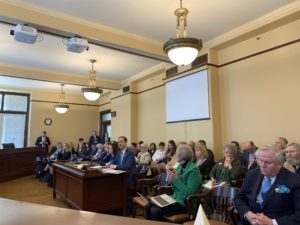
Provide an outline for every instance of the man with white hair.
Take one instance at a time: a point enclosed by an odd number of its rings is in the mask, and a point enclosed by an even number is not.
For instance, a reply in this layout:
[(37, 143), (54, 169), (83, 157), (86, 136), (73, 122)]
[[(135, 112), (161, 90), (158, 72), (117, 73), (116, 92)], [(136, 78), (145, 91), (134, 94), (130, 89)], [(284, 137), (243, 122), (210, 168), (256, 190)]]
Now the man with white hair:
[[(288, 169), (292, 172), (297, 174), (300, 175), (300, 145), (297, 143), (290, 143), (285, 149), (286, 162), (284, 163), (284, 167)], [(300, 177), (299, 178), (300, 180)]]
[(284, 155), (281, 149), (275, 145), (268, 145), (257, 150), (256, 157), (259, 168), (249, 171), (239, 193), (237, 195), (235, 199), (235, 205), (242, 219), (242, 224), (249, 225), (300, 225), (300, 181), (299, 176), (291, 172), (283, 167)]

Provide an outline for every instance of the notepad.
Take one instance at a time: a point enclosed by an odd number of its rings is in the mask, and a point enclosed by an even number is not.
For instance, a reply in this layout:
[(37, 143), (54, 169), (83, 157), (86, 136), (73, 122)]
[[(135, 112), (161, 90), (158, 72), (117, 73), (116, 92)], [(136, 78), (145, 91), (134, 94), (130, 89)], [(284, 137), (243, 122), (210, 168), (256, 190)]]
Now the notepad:
[(226, 183), (227, 182), (222, 182), (213, 184), (213, 181), (209, 180), (211, 181), (209, 181), (201, 186), (207, 189), (211, 189), (216, 187), (225, 185)]
[(104, 173), (115, 174), (119, 174), (124, 173), (127, 171), (120, 170), (116, 170), (109, 168), (103, 168), (101, 172)]

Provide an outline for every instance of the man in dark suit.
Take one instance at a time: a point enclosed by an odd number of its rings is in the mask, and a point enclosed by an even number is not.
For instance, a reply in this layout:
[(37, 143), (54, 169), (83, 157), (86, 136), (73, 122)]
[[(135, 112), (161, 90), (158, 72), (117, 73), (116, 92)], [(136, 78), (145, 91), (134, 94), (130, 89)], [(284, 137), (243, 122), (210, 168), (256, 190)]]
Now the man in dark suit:
[(46, 131), (43, 131), (41, 135), (42, 136), (40, 136), (36, 139), (35, 146), (40, 147), (46, 147), (47, 153), (48, 151), (48, 147), (51, 143), (49, 137), (46, 136)]
[(242, 157), (242, 166), (245, 171), (247, 171), (256, 168), (257, 165), (255, 159), (255, 153), (257, 149), (253, 141), (246, 141), (245, 145), (245, 149), (243, 150)]
[(105, 144), (104, 143), (102, 140), (97, 134), (96, 130), (95, 129), (89, 139), (88, 144), (90, 148), (92, 145), (93, 144), (97, 145), (99, 143)]
[(128, 186), (134, 186), (136, 182), (135, 179), (134, 174), (136, 169), (136, 165), (134, 153), (127, 147), (127, 138), (123, 136), (120, 136), (118, 139), (118, 146), (120, 150), (117, 154), (114, 160), (111, 162), (110, 167), (110, 168), (120, 170), (124, 170), (128, 171), (129, 175), (128, 180)]
[(242, 224), (265, 225), (300, 225), (300, 176), (289, 171), (283, 167), (284, 157), (282, 150), (277, 145), (268, 145), (256, 151), (256, 156), (259, 168), (249, 171), (239, 193), (237, 195), (235, 199), (235, 205), (242, 219)]

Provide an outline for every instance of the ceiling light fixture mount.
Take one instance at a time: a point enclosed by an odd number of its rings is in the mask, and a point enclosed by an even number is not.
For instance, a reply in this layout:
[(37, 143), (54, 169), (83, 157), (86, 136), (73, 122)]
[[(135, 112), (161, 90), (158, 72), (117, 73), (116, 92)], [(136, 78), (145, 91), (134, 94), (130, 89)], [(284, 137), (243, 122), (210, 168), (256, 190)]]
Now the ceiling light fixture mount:
[[(187, 16), (189, 12), (187, 8), (183, 8), (182, 5), (182, 0), (180, 0), (180, 8), (177, 8), (174, 13), (177, 18), (177, 27), (176, 38), (172, 38), (163, 45), (163, 50), (167, 53), (170, 60), (175, 64), (180, 66), (185, 65), (187, 65), (193, 62), (196, 58), (198, 54), (198, 53), (202, 48), (202, 41), (203, 40), (190, 37), (187, 36)], [(182, 21), (183, 23), (183, 30), (182, 32), (181, 25)]]
[(92, 64), (92, 68), (89, 72), (89, 83), (87, 88), (82, 88), (82, 91), (86, 99), (90, 101), (94, 101), (98, 99), (103, 92), (102, 90), (96, 87), (96, 71), (95, 71), (93, 66), (96, 61), (95, 59), (91, 59), (89, 60)]
[(61, 114), (66, 113), (69, 108), (69, 105), (67, 105), (64, 103), (65, 97), (65, 92), (63, 90), (64, 84), (61, 84), (61, 92), (59, 94), (59, 104), (55, 105), (54, 107), (56, 111), (56, 112)]

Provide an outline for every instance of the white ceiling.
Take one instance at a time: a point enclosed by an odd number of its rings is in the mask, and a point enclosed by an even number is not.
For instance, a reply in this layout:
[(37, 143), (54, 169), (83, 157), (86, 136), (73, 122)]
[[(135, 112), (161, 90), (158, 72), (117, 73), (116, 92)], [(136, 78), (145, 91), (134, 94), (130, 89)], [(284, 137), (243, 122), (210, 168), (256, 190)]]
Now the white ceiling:
[[(93, 58), (99, 61), (93, 66), (97, 73), (97, 78), (121, 81), (125, 80), (162, 62), (161, 61), (114, 50), (90, 44), (90, 50), (79, 54), (66, 51), (62, 38), (52, 36), (43, 34), (44, 40), (33, 45), (16, 42), (8, 33), (14, 27), (4, 24), (0, 24), (0, 63), (16, 65), (18, 66), (69, 74), (73, 76), (87, 76), (89, 70), (91, 66), (88, 60)], [(72, 16), (78, 19), (85, 20), (125, 32), (149, 38), (162, 44), (175, 34), (175, 27), (176, 23), (174, 14), (174, 10), (179, 7), (179, 0), (83, 0), (40, 0), (12, 1), (13, 2), (19, 2), (23, 4), (31, 4), (35, 7), (39, 7)], [(200, 38), (205, 42), (279, 8), (294, 1), (292, 0), (183, 0), (183, 6), (189, 9), (190, 13), (188, 19), (189, 36)], [(15, 78), (6, 78), (5, 84), (10, 85), (33, 85), (28, 83), (29, 81), (16, 82)], [(57, 83), (56, 86), (47, 82), (49, 89), (53, 88), (57, 91)], [(4, 82), (4, 78), (0, 75), (1, 83)]]
[[(83, 0), (26, 0), (26, 2), (42, 7), (100, 24), (146, 37), (162, 42), (167, 41), (171, 36), (175, 36), (175, 32), (176, 20), (174, 14), (175, 9), (179, 7), (180, 0)], [(289, 3), (295, 0), (183, 0), (183, 6), (189, 9), (188, 24), (189, 32), (190, 36), (198, 37), (206, 41), (244, 24)]]

